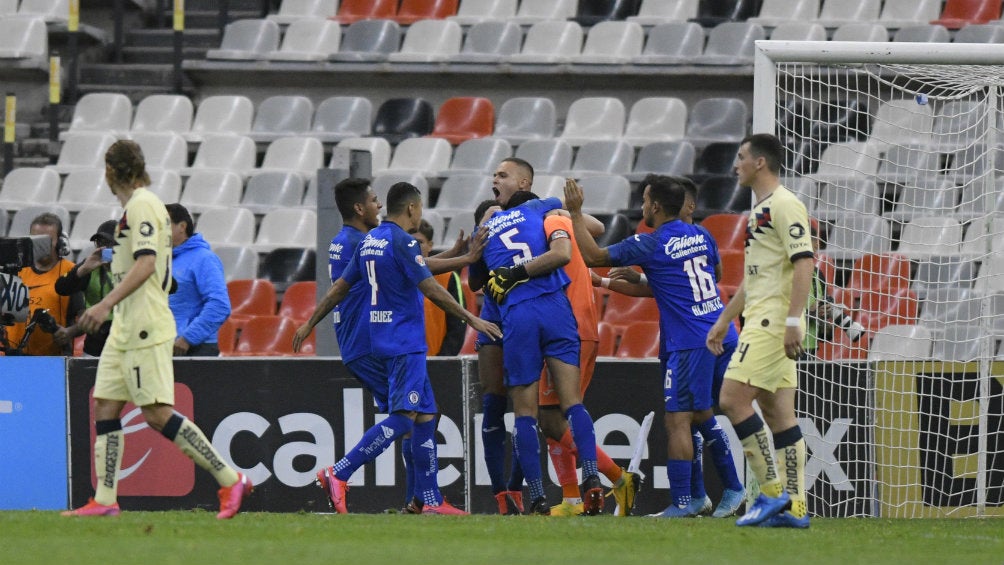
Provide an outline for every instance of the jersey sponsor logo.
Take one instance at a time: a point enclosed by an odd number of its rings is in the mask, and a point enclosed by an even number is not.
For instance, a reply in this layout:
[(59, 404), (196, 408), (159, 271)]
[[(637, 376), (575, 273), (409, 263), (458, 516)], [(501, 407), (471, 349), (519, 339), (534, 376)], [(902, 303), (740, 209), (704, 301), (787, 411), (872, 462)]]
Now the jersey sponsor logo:
[(790, 236), (794, 239), (799, 239), (805, 236), (806, 231), (804, 227), (800, 223), (796, 222), (790, 226), (788, 232)]
[(423, 255), (417, 255), (415, 258), (416, 263), (421, 266), (425, 266), (426, 264), (425, 260)]
[(370, 323), (393, 323), (393, 311), (389, 310), (374, 310), (370, 312)]
[(697, 234), (680, 237), (675, 236), (668, 239), (664, 246), (664, 253), (674, 259), (684, 257), (707, 250), (707, 243), (703, 234)]
[[(128, 402), (121, 417), (125, 447), (119, 477), (118, 495), (123, 496), (184, 496), (192, 491), (195, 481), (194, 463), (172, 443), (164, 440), (162, 435), (148, 426), (143, 419), (141, 409)], [(191, 420), (194, 413), (193, 393), (185, 384), (174, 383), (175, 401), (174, 410)], [(93, 486), (97, 485), (92, 451), (91, 464), (91, 482)], [(91, 446), (96, 436), (92, 426), (91, 433)], [(93, 421), (93, 405), (91, 418)]]
[(154, 228), (152, 224), (148, 221), (144, 221), (140, 223), (139, 232), (142, 236), (147, 237), (151, 236), (154, 232)]
[(367, 236), (362, 242), (359, 249), (359, 254), (362, 256), (368, 256), (372, 255), (381, 256), (383, 255), (383, 250), (391, 243), (386, 239), (378, 239)]
[(745, 244), (748, 248), (751, 239), (755, 239), (755, 234), (763, 234), (765, 229), (773, 229), (772, 223), (771, 210), (769, 207), (764, 207), (761, 211), (755, 212), (753, 216), (748, 224), (747, 228)]
[(340, 260), (344, 247), (344, 244), (336, 243), (332, 242), (329, 247), (329, 258), (332, 260)]
[(517, 208), (507, 212), (499, 212), (492, 216), (486, 224), (488, 231), (488, 237), (490, 238), (496, 235), (500, 232), (508, 229), (518, 224), (525, 222), (527, 218), (523, 214), (523, 210)]
[(420, 400), (420, 394), (416, 391), (410, 391), (407, 396), (410, 404), (418, 404)]

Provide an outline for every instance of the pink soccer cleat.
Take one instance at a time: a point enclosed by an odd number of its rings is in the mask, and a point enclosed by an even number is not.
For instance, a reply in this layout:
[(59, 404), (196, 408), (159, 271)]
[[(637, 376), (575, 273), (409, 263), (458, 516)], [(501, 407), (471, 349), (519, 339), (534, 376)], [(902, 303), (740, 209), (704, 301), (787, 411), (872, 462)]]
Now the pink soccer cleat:
[(317, 473), (316, 483), (323, 489), (331, 506), (337, 513), (344, 514), (348, 513), (346, 501), (346, 494), (349, 488), (346, 482), (339, 479), (335, 476), (331, 467), (326, 467)]
[(88, 517), (95, 516), (118, 516), (120, 513), (120, 509), (117, 503), (110, 505), (103, 505), (95, 501), (94, 498), (90, 498), (87, 504), (77, 509), (61, 512), (61, 516), (84, 516)]
[(444, 499), (440, 505), (436, 506), (424, 505), (422, 512), (424, 514), (451, 515), (469, 515), (469, 513), (460, 509), (455, 507)]
[(220, 510), (217, 515), (217, 519), (228, 519), (233, 517), (240, 509), (243, 499), (249, 495), (253, 490), (253, 483), (244, 475), (238, 472), (238, 481), (229, 487), (221, 487), (218, 491), (218, 495), (220, 502)]

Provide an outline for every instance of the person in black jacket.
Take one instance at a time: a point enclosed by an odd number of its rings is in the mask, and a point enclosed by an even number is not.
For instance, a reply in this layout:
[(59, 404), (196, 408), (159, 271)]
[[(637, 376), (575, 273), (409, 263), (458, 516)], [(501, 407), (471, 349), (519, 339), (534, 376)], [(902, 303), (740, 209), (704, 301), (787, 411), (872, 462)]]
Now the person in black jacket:
[[(96, 233), (91, 237), (91, 241), (96, 245), (96, 249), (84, 259), (76, 264), (71, 270), (56, 281), (55, 288), (57, 294), (68, 296), (82, 291), (84, 297), (85, 309), (95, 304), (111, 291), (113, 285), (110, 273), (110, 265), (115, 229), (117, 224), (117, 220), (108, 220), (100, 225)], [(83, 349), (85, 355), (96, 357), (100, 355), (111, 328), (112, 313), (95, 334), (86, 334)], [(84, 333), (77, 325), (73, 324), (64, 330), (69, 341)]]

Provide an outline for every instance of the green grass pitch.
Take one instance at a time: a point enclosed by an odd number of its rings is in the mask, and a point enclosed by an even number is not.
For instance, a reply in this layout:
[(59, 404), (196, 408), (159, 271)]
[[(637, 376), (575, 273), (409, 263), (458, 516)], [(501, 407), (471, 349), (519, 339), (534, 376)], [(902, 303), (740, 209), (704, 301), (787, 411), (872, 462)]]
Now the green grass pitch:
[(203, 563), (216, 565), (261, 563), (295, 565), (445, 564), (457, 565), (497, 563), (510, 565), (691, 563), (701, 565), (723, 563), (816, 565), (866, 563), (925, 563), (1004, 564), (1004, 519), (814, 519), (810, 529), (802, 531), (734, 527), (734, 520), (700, 519), (670, 520), (643, 518), (583, 517), (572, 519), (547, 517), (362, 515), (243, 513), (229, 521), (217, 521), (212, 513), (200, 510), (185, 512), (126, 512), (115, 518), (64, 518), (56, 512), (26, 511), (0, 512), (0, 553), (5, 564), (37, 564), (108, 565), (117, 563), (198, 565)]

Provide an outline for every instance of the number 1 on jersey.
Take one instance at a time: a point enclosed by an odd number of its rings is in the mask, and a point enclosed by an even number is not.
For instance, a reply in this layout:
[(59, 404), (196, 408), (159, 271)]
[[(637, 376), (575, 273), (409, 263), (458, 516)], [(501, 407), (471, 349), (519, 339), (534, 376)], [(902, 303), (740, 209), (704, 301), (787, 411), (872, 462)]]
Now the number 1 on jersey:
[(371, 260), (365, 262), (366, 265), (367, 277), (371, 290), (371, 305), (375, 306), (377, 303), (377, 297), (378, 287), (375, 269), (375, 261)]

